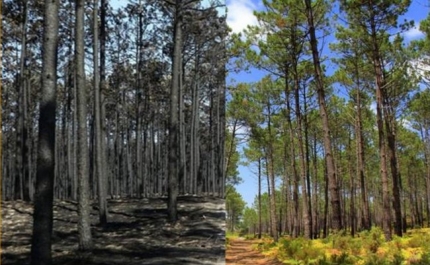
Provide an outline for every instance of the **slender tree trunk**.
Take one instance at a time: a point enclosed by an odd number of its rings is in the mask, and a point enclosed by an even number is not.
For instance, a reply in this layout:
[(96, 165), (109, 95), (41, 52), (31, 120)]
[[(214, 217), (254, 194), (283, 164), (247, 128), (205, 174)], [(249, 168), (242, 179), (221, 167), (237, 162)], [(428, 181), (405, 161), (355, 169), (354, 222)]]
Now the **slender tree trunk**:
[[(185, 127), (184, 106), (184, 96), (183, 77), (184, 67), (180, 67), (181, 70), (179, 74), (178, 100), (179, 131), (179, 166), (178, 183), (180, 186), (179, 192), (183, 193), (186, 189), (186, 145)], [(182, 66), (182, 61), (181, 64)]]
[(317, 146), (317, 138), (315, 133), (313, 136), (313, 169), (314, 181), (313, 192), (314, 198), (313, 206), (314, 204), (313, 212), (314, 210), (313, 217), (313, 225), (314, 223), (313, 238), (321, 237), (320, 236), (320, 230), (319, 209), (318, 203), (319, 191), (319, 185), (317, 177), (318, 175), (318, 167)]
[(102, 106), (100, 89), (98, 51), (99, 53), (98, 18), (98, 6), (99, 2), (98, 0), (94, 0), (93, 5), (94, 5), (93, 12), (93, 36), (94, 40), (93, 47), (94, 79), (94, 109), (95, 131), (94, 135), (95, 137), (94, 144), (95, 142), (95, 163), (97, 180), (97, 184), (99, 208), (99, 221), (101, 226), (105, 226), (107, 223), (107, 212), (106, 189), (105, 184), (106, 182), (105, 161), (104, 151), (102, 147), (104, 136), (102, 128), (102, 119), (105, 119), (101, 115), (101, 110)]
[(267, 216), (269, 217), (266, 226), (267, 232), (273, 237), (274, 237), (272, 227), (272, 205), (270, 202), (270, 200), (272, 192), (270, 180), (270, 175), (269, 164), (268, 159), (266, 154), (265, 158), (266, 176), (267, 184), (267, 188), (268, 200), (266, 203), (268, 209)]
[(380, 169), (382, 185), (382, 193), (383, 212), (382, 225), (384, 233), (386, 240), (392, 240), (391, 214), (390, 199), (388, 179), (387, 159), (387, 155), (386, 138), (383, 121), (384, 102), (383, 87), (384, 83), (383, 76), (381, 61), (379, 54), (379, 48), (377, 43), (376, 30), (375, 22), (372, 19), (372, 39), (374, 47), (373, 46), (372, 57), (376, 80), (376, 113), (378, 133), (379, 143)]
[(351, 232), (351, 236), (354, 237), (356, 232), (356, 216), (355, 195), (355, 182), (352, 163), (352, 149), (351, 144), (352, 140), (351, 131), (349, 136), (348, 143), (348, 163), (348, 168), (350, 179), (350, 210), (349, 215)]
[(258, 215), (259, 221), (258, 219), (259, 225), (258, 234), (258, 238), (261, 239), (262, 233), (262, 217), (261, 193), (261, 169), (262, 165), (261, 164), (261, 158), (258, 158)]
[(28, 1), (22, 1), (22, 7), (23, 15), (21, 23), (21, 38), (20, 69), (19, 74), (17, 77), (18, 109), (16, 132), (16, 146), (17, 150), (15, 157), (16, 161), (15, 178), (15, 199), (19, 199), (27, 201), (29, 200), (27, 183), (28, 183), (27, 176), (27, 154), (26, 150), (27, 132), (26, 120), (27, 116), (27, 104), (26, 95), (27, 91), (26, 72), (27, 36), (28, 12)]
[(382, 190), (383, 216), (382, 220), (383, 224), (382, 225), (384, 233), (386, 240), (392, 240), (391, 229), (391, 212), (389, 190), (388, 183), (387, 160), (385, 139), (385, 135), (383, 126), (382, 115), (381, 92), (377, 87), (377, 107), (376, 105), (378, 131), (380, 160), (380, 169), (382, 184)]
[[(190, 146), (191, 150), (190, 173), (190, 193), (195, 194), (196, 192), (196, 185), (199, 168), (200, 162), (200, 147), (199, 149), (200, 143), (199, 128), (200, 122), (199, 91), (200, 78), (198, 74), (195, 78), (195, 83), (192, 88), (192, 113), (191, 136), (191, 142)], [(195, 69), (197, 69), (198, 65), (199, 57), (197, 55)]]
[[(289, 134), (290, 143), (291, 167), (292, 171), (293, 187), (293, 221), (292, 237), (298, 237), (300, 232), (299, 225), (300, 227), (299, 220), (299, 191), (298, 193), (299, 185), (299, 178), (297, 170), (295, 149), (294, 140), (295, 139), (294, 135), (294, 131), (291, 119), (291, 112), (292, 112), (290, 103), (289, 96), (290, 91), (289, 90), (288, 83), (286, 83), (285, 92), (286, 98), (287, 116), (286, 116)], [(288, 76), (288, 73), (285, 75)]]
[(392, 178), (393, 205), (395, 216), (395, 220), (394, 229), (397, 236), (401, 237), (403, 233), (402, 224), (401, 199), (400, 198), (400, 183), (401, 181), (400, 176), (400, 172), (398, 169), (398, 165), (396, 149), (397, 149), (396, 142), (396, 126), (394, 118), (395, 113), (394, 112), (393, 107), (389, 106), (389, 104), (385, 103), (383, 112), (385, 115), (384, 119), (385, 121), (385, 127), (387, 132), (387, 136), (388, 152), (390, 163), (390, 167)]
[[(73, 193), (74, 186), (73, 179), (74, 181), (73, 160), (72, 143), (73, 135), (72, 126), (73, 120), (71, 116), (72, 110), (72, 96), (73, 90), (72, 85), (72, 76), (70, 67), (68, 67), (66, 80), (65, 81), (65, 85), (68, 91), (67, 94), (67, 109), (66, 107), (67, 115), (66, 124), (67, 138), (67, 174), (69, 182), (70, 187), (70, 191), (68, 195), (72, 200), (76, 200)], [(69, 48), (71, 50), (70, 45)]]
[[(284, 213), (283, 233), (286, 234), (290, 235), (291, 234), (291, 230), (289, 225), (291, 217), (289, 215), (291, 211), (289, 206), (291, 205), (290, 201), (291, 187), (290, 183), (291, 179), (289, 175), (288, 164), (284, 163), (283, 167), (284, 171), (283, 182), (283, 193), (284, 199), (283, 201), (285, 210)], [(286, 161), (290, 160), (288, 156), (288, 147), (289, 142), (287, 141), (283, 141), (283, 157), (284, 161)], [(286, 133), (287, 129), (286, 128), (284, 133)], [(287, 135), (284, 136), (287, 137)]]
[(302, 194), (303, 202), (302, 211), (304, 230), (304, 237), (310, 239), (311, 237), (312, 224), (309, 203), (308, 193), (306, 180), (307, 172), (306, 173), (307, 167), (305, 157), (304, 145), (303, 140), (303, 119), (300, 107), (299, 88), (300, 90), (298, 75), (296, 67), (294, 70), (294, 79), (295, 85), (294, 89), (295, 103), (295, 107), (297, 127), (297, 136), (299, 153), (300, 169), (300, 173), (302, 184)]
[(106, 223), (108, 220), (108, 209), (106, 200), (108, 185), (106, 181), (107, 175), (106, 169), (110, 169), (109, 164), (106, 164), (107, 158), (107, 151), (106, 147), (107, 145), (108, 139), (106, 131), (106, 115), (104, 93), (107, 89), (106, 74), (106, 36), (107, 38), (106, 29), (106, 11), (108, 8), (106, 0), (101, 0), (100, 25), (100, 109), (101, 119), (100, 123), (101, 127), (101, 137), (100, 148), (102, 160), (102, 166), (103, 170), (102, 173), (105, 179), (103, 183), (103, 194), (105, 202), (105, 206), (104, 209), (106, 217)]
[(312, 5), (311, 0), (305, 0), (307, 17), (308, 21), (310, 38), (310, 43), (314, 65), (315, 79), (317, 88), (318, 100), (323, 127), (323, 138), (325, 154), (327, 166), (328, 183), (330, 192), (330, 197), (333, 214), (332, 221), (333, 229), (338, 230), (343, 230), (341, 209), (339, 192), (339, 188), (337, 182), (337, 175), (332, 149), (331, 137), (328, 113), (326, 108), (325, 89), (324, 79), (320, 63), (320, 58), (318, 49), (318, 45), (314, 20), (314, 11)]
[(85, 76), (84, 61), (85, 57), (84, 44), (84, 0), (76, 0), (76, 12), (75, 39), (76, 73), (77, 88), (78, 136), (78, 187), (78, 213), (79, 219), (78, 223), (79, 243), (79, 249), (83, 251), (90, 250), (92, 249), (92, 241), (90, 217), (90, 195), (88, 158), (89, 156), (87, 132), (87, 99), (85, 81)]
[[(215, 173), (217, 181), (217, 191), (216, 189), (217, 196), (223, 198), (225, 187), (226, 176), (225, 175), (225, 142), (226, 130), (225, 119), (226, 105), (225, 93), (226, 89), (225, 80), (225, 72), (223, 71), (220, 76), (218, 81), (219, 83), (218, 87), (217, 100), (217, 134), (216, 141), (217, 139), (216, 156), (216, 162)], [(222, 56), (225, 58), (225, 55)]]
[(325, 163), (324, 172), (324, 185), (325, 183), (324, 192), (324, 208), (323, 227), (323, 237), (325, 238), (327, 237), (329, 232), (328, 230), (328, 226), (329, 206), (329, 185), (327, 169), (327, 162)]
[[(361, 196), (362, 208), (361, 206), (362, 223), (362, 227), (367, 230), (370, 230), (371, 226), (370, 212), (369, 207), (365, 177), (365, 168), (364, 166), (365, 160), (363, 135), (362, 122), (361, 99), (360, 90), (361, 89), (357, 88), (356, 99), (356, 105), (357, 113), (355, 125), (356, 144), (357, 166), (356, 172), (360, 181)], [(357, 83), (359, 86), (359, 82), (357, 79)]]
[(55, 165), (55, 154), (56, 101), (56, 83), (58, 35), (59, 15), (58, 17), (59, 1), (46, 0), (44, 12), (43, 55), (42, 81), (40, 107), (38, 145), (38, 150), (36, 184), (36, 191), (34, 203), (33, 226), (33, 232), (31, 244), (31, 265), (52, 265), (51, 242), (53, 223), (53, 185)]
[(315, 225), (313, 217), (313, 209), (312, 204), (313, 206), (312, 197), (311, 185), (310, 170), (310, 160), (309, 141), (307, 113), (308, 111), (307, 97), (306, 93), (303, 93), (303, 99), (304, 111), (302, 111), (306, 114), (303, 116), (303, 123), (304, 137), (305, 143), (304, 141), (305, 149), (305, 157), (306, 175), (305, 173), (306, 181), (307, 186), (306, 184), (308, 202), (309, 226), (311, 231), (310, 234), (310, 238), (314, 238), (313, 233), (313, 229)]
[(178, 146), (179, 122), (178, 116), (179, 84), (180, 73), (181, 69), (182, 49), (182, 0), (176, 0), (174, 24), (174, 49), (172, 61), (173, 61), (171, 92), (170, 97), (170, 108), (169, 131), (169, 150), (168, 183), (168, 213), (169, 221), (174, 223), (177, 219), (177, 198), (179, 190), (178, 189), (178, 165), (178, 156), (180, 155)]
[[(72, 132), (74, 136), (78, 135), (78, 95), (77, 80), (76, 67), (74, 67), (73, 74), (73, 98), (74, 98), (73, 102), (73, 106), (74, 110), (72, 114), (73, 116), (73, 121)], [(72, 192), (74, 201), (78, 201), (78, 190), (79, 186), (78, 173), (78, 143), (77, 139), (74, 139), (73, 142), (73, 176), (73, 185), (74, 187)]]
[[(270, 191), (271, 189), (270, 199), (271, 211), (270, 209), (271, 219), (271, 232), (275, 242), (277, 242), (279, 238), (279, 234), (277, 230), (277, 222), (276, 199), (275, 178), (274, 163), (273, 148), (273, 144), (272, 140), (269, 140), (269, 144), (267, 148), (268, 166), (268, 173), (270, 177)], [(268, 129), (269, 139), (273, 139), (272, 131), (271, 116), (271, 104), (269, 100), (267, 107), (268, 115)]]

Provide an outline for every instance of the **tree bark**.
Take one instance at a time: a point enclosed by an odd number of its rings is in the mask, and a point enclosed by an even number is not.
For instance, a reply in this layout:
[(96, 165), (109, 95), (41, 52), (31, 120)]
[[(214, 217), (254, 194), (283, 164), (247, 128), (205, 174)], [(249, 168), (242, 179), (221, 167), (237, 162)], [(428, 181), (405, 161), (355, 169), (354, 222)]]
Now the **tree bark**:
[(310, 40), (310, 45), (311, 47), (315, 74), (315, 78), (317, 89), (318, 101), (323, 128), (323, 138), (327, 170), (329, 188), (331, 197), (330, 199), (333, 213), (332, 222), (333, 229), (338, 230), (342, 230), (343, 228), (340, 200), (339, 189), (337, 182), (337, 175), (332, 148), (330, 128), (328, 115), (326, 105), (324, 79), (321, 66), (315, 27), (313, 9), (311, 0), (305, 0), (306, 10), (309, 28)]
[(258, 219), (259, 225), (258, 234), (258, 238), (261, 239), (262, 233), (262, 217), (261, 193), (261, 169), (262, 167), (261, 162), (261, 158), (258, 158), (258, 211), (259, 221)]
[(170, 100), (169, 138), (169, 153), (168, 157), (169, 161), (168, 170), (168, 215), (169, 221), (173, 223), (177, 221), (177, 198), (179, 190), (178, 189), (178, 165), (179, 167), (178, 158), (180, 154), (178, 146), (179, 134), (178, 104), (179, 96), (179, 81), (182, 62), (182, 13), (181, 15), (182, 4), (182, 0), (176, 0), (174, 24), (174, 49), (172, 61), (173, 62), (172, 77)]
[(269, 143), (266, 150), (267, 156), (268, 170), (268, 174), (270, 177), (270, 188), (271, 192), (270, 197), (270, 202), (271, 228), (271, 232), (275, 242), (277, 242), (279, 238), (279, 234), (277, 230), (277, 226), (276, 197), (275, 179), (274, 162), (274, 158), (273, 154), (274, 150), (272, 140), (274, 136), (272, 135), (271, 112), (271, 105), (269, 100), (267, 105), (268, 117), (268, 125), (267, 125), (269, 137)]
[(53, 222), (53, 187), (55, 164), (55, 143), (56, 111), (57, 57), (59, 16), (58, 17), (59, 1), (45, 0), (43, 44), (44, 50), (42, 59), (43, 64), (42, 73), (42, 87), (40, 105), (37, 169), (36, 178), (36, 192), (34, 200), (33, 231), (31, 246), (31, 265), (51, 265), (52, 261), (51, 246)]
[(360, 90), (358, 86), (356, 96), (356, 107), (357, 109), (355, 127), (356, 145), (357, 167), (356, 171), (359, 179), (360, 180), (361, 198), (362, 205), (361, 209), (362, 221), (362, 227), (367, 230), (370, 230), (371, 226), (371, 222), (369, 206), (368, 200), (366, 183), (365, 178), (365, 170), (364, 163), (365, 165), (364, 146), (363, 135), (362, 122), (361, 99)]
[(387, 241), (392, 239), (391, 213), (390, 200), (389, 187), (388, 180), (387, 157), (386, 135), (385, 133), (383, 121), (384, 103), (384, 93), (383, 89), (384, 84), (381, 60), (379, 52), (375, 22), (372, 19), (371, 23), (372, 45), (373, 43), (372, 53), (372, 57), (376, 80), (376, 113), (378, 133), (379, 143), (380, 169), (382, 185), (382, 193), (383, 212), (382, 225), (385, 237)]
[(85, 76), (84, 61), (85, 57), (84, 44), (84, 0), (76, 0), (76, 5), (75, 9), (76, 13), (75, 35), (75, 52), (77, 91), (77, 99), (78, 137), (78, 156), (77, 160), (78, 164), (78, 213), (79, 219), (78, 223), (79, 243), (79, 249), (82, 251), (92, 250), (92, 241), (90, 217), (90, 198), (89, 175), (89, 167), (88, 162), (89, 154), (87, 130), (87, 96), (85, 83)]
[(99, 56), (98, 57), (99, 47), (99, 33), (98, 29), (99, 25), (98, 20), (98, 0), (94, 0), (93, 5), (93, 36), (94, 40), (93, 47), (94, 80), (94, 109), (95, 131), (94, 136), (95, 150), (95, 158), (96, 160), (94, 164), (96, 168), (97, 184), (99, 208), (99, 221), (101, 226), (105, 226), (107, 223), (107, 212), (106, 189), (106, 183), (105, 160), (104, 151), (102, 147), (104, 136), (102, 129), (102, 119), (105, 119), (101, 115), (102, 102), (101, 102), (99, 61), (98, 62)]
[[(287, 117), (287, 122), (289, 134), (290, 144), (290, 157), (292, 173), (293, 185), (293, 217), (292, 224), (293, 222), (292, 237), (298, 237), (300, 233), (299, 212), (299, 176), (297, 171), (296, 154), (294, 142), (295, 137), (294, 136), (294, 131), (291, 118), (291, 113), (292, 111), (289, 98), (289, 90), (287, 86), (285, 90), (286, 97)], [(288, 86), (288, 84), (285, 85)]]

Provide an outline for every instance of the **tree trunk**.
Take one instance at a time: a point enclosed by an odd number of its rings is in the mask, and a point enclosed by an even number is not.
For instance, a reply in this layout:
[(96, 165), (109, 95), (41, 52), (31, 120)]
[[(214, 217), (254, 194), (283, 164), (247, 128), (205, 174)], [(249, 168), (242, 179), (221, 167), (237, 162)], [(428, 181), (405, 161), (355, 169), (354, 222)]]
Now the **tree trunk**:
[[(292, 111), (289, 98), (289, 94), (290, 92), (288, 86), (288, 82), (286, 82), (285, 92), (287, 112), (286, 116), (289, 134), (290, 144), (290, 155), (291, 159), (290, 160), (292, 172), (293, 186), (293, 218), (292, 222), (293, 222), (292, 237), (298, 237), (300, 232), (299, 226), (300, 228), (299, 219), (299, 191), (298, 193), (299, 187), (299, 178), (297, 170), (295, 149), (294, 140), (295, 139), (294, 135), (294, 131), (291, 119), (291, 113)], [(288, 76), (288, 74), (285, 75)]]
[[(106, 181), (107, 174), (105, 169), (110, 169), (109, 165), (106, 164), (107, 158), (106, 146), (108, 141), (105, 139), (108, 139), (106, 131), (106, 115), (104, 97), (104, 92), (107, 88), (106, 73), (106, 37), (107, 39), (106, 28), (107, 23), (106, 20), (106, 11), (108, 8), (106, 0), (101, 0), (101, 9), (100, 20), (101, 18), (100, 27), (100, 109), (101, 119), (100, 123), (101, 127), (101, 137), (100, 148), (102, 160), (102, 168), (104, 169), (102, 172), (105, 179), (103, 183), (103, 192), (104, 200), (106, 200), (108, 185)], [(108, 210), (107, 203), (106, 201), (105, 206), (106, 221), (108, 221)]]
[(329, 235), (328, 226), (329, 206), (329, 185), (327, 169), (327, 162), (323, 165), (325, 165), (324, 170), (324, 185), (325, 183), (324, 190), (324, 208), (323, 227), (323, 237), (325, 238)]
[(362, 208), (361, 206), (362, 223), (362, 227), (367, 230), (370, 230), (371, 226), (370, 212), (369, 207), (365, 177), (365, 170), (364, 163), (365, 165), (364, 148), (363, 134), (362, 123), (361, 100), (360, 90), (358, 86), (356, 97), (356, 109), (357, 109), (355, 126), (356, 144), (357, 166), (356, 172), (360, 181), (361, 196)]
[(310, 0), (305, 0), (307, 17), (309, 26), (310, 42), (314, 66), (316, 86), (317, 87), (318, 101), (323, 128), (323, 141), (327, 167), (328, 182), (331, 198), (330, 197), (333, 214), (332, 221), (333, 230), (342, 230), (343, 228), (340, 202), (339, 189), (337, 182), (337, 176), (332, 149), (330, 128), (328, 115), (326, 107), (325, 88), (324, 79), (320, 63), (320, 58), (318, 48), (318, 44), (316, 36), (316, 31), (314, 21), (314, 11)]
[(93, 36), (94, 40), (93, 47), (94, 79), (94, 109), (95, 131), (94, 135), (95, 137), (94, 141), (95, 145), (95, 158), (96, 160), (94, 164), (96, 168), (97, 184), (99, 208), (99, 221), (101, 226), (105, 226), (107, 223), (107, 212), (106, 189), (105, 185), (106, 181), (105, 163), (104, 158), (105, 158), (103, 148), (102, 148), (104, 136), (102, 129), (102, 119), (105, 119), (101, 115), (101, 110), (102, 106), (101, 97), (99, 77), (99, 69), (98, 54), (99, 50), (98, 21), (98, 0), (94, 0), (93, 15)]
[(294, 87), (295, 107), (297, 127), (297, 137), (299, 154), (300, 168), (300, 175), (302, 183), (302, 192), (303, 204), (302, 211), (304, 231), (304, 237), (310, 239), (311, 237), (312, 224), (310, 211), (308, 194), (306, 178), (307, 174), (307, 164), (306, 164), (304, 147), (303, 138), (303, 119), (300, 107), (299, 89), (300, 89), (299, 81), (299, 77), (297, 72), (297, 68), (294, 68)]
[(170, 100), (169, 138), (169, 150), (168, 183), (168, 217), (170, 222), (176, 222), (177, 218), (177, 207), (178, 185), (178, 166), (180, 166), (178, 162), (178, 156), (180, 155), (178, 145), (179, 124), (178, 113), (179, 87), (179, 81), (181, 68), (182, 54), (182, 4), (182, 0), (176, 0), (174, 24), (174, 49), (172, 61), (173, 62), (172, 77)]
[(258, 158), (258, 215), (259, 221), (258, 219), (259, 225), (258, 234), (258, 238), (261, 239), (262, 233), (262, 222), (261, 197), (261, 166), (262, 168), (261, 162), (261, 158)]
[(17, 82), (18, 104), (18, 109), (16, 133), (16, 164), (15, 163), (16, 168), (15, 172), (16, 176), (15, 181), (15, 199), (20, 199), (25, 201), (29, 201), (28, 186), (28, 164), (26, 160), (28, 159), (27, 148), (27, 128), (26, 124), (27, 116), (27, 101), (26, 96), (28, 88), (26, 80), (27, 76), (26, 71), (27, 38), (28, 10), (28, 1), (26, 0), (22, 2), (23, 16), (21, 23), (21, 38), (20, 69)]
[(33, 228), (33, 232), (31, 244), (31, 265), (52, 265), (51, 244), (51, 240), (53, 224), (53, 185), (55, 165), (55, 144), (56, 110), (57, 56), (58, 35), (59, 15), (58, 17), (59, 1), (45, 0), (43, 35), (43, 46), (44, 50), (43, 57), (42, 81), (40, 107), (38, 145), (37, 171), (36, 176), (36, 192), (34, 200)]
[(273, 143), (271, 139), (273, 139), (272, 131), (271, 116), (271, 105), (269, 100), (268, 102), (267, 108), (268, 114), (268, 125), (267, 125), (269, 137), (269, 144), (267, 148), (268, 166), (268, 173), (270, 177), (270, 188), (271, 192), (270, 197), (270, 202), (271, 228), (271, 232), (275, 242), (277, 242), (279, 237), (277, 222), (276, 199), (275, 177), (274, 164), (273, 147)]
[(272, 205), (270, 202), (270, 200), (272, 192), (270, 178), (269, 162), (268, 161), (267, 154), (265, 157), (266, 176), (267, 184), (267, 188), (268, 200), (266, 205), (268, 205), (267, 210), (268, 210), (267, 215), (269, 218), (268, 217), (268, 222), (266, 225), (266, 229), (268, 233), (269, 234), (273, 237), (274, 237), (272, 228)]
[(376, 113), (379, 143), (380, 169), (382, 185), (382, 196), (383, 212), (382, 225), (384, 233), (386, 240), (392, 240), (391, 214), (390, 199), (388, 179), (387, 159), (387, 155), (386, 138), (383, 121), (384, 103), (383, 104), (384, 99), (383, 90), (384, 83), (382, 70), (381, 59), (379, 55), (379, 51), (376, 34), (376, 28), (375, 23), (372, 19), (371, 31), (373, 44), (372, 57), (376, 80)]
[(352, 153), (353, 151), (351, 145), (352, 139), (351, 134), (351, 132), (349, 132), (348, 147), (347, 164), (348, 162), (348, 171), (350, 178), (350, 210), (349, 214), (350, 220), (351, 236), (354, 237), (356, 232), (356, 216), (355, 195), (355, 182), (352, 163)]
[(83, 251), (92, 250), (92, 241), (90, 217), (90, 198), (89, 175), (89, 169), (88, 162), (89, 154), (87, 132), (87, 98), (85, 82), (85, 76), (84, 61), (85, 57), (84, 44), (84, 0), (77, 0), (76, 3), (75, 47), (76, 65), (77, 96), (78, 140), (78, 183), (78, 213), (79, 219), (78, 223), (79, 243), (79, 249)]
[(395, 220), (394, 229), (397, 236), (401, 237), (403, 233), (402, 224), (401, 199), (400, 198), (400, 185), (401, 181), (400, 176), (400, 172), (398, 169), (398, 164), (396, 150), (397, 149), (396, 142), (396, 123), (394, 115), (395, 115), (393, 108), (388, 103), (384, 103), (384, 114), (385, 126), (387, 133), (388, 154), (389, 156), (393, 187), (392, 186), (393, 198), (393, 205), (395, 216)]

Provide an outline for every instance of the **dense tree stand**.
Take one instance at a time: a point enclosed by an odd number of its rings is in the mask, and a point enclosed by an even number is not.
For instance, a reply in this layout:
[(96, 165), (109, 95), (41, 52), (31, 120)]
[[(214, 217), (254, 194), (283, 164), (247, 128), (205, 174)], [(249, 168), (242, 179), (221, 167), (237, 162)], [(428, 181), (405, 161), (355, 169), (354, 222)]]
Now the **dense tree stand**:
[[(111, 212), (113, 200), (163, 200), (163, 211), (145, 210), (128, 229), (133, 230), (134, 225), (143, 231), (149, 230), (146, 225), (155, 225), (174, 231), (163, 239), (181, 237), (178, 228), (187, 219), (181, 206), (181, 197), (216, 198), (218, 204), (225, 198), (225, 170), (224, 166), (226, 78), (226, 46), (227, 28), (224, 2), (145, 0), (131, 1), (85, 0), (67, 1), (20, 1), (4, 0), (3, 4), (4, 56), (2, 103), (2, 117), (8, 117), (2, 122), (1, 147), (5, 154), (1, 160), (2, 200), (12, 203), (23, 201), (34, 203), (34, 222), (32, 238), (32, 264), (52, 264), (52, 256), (59, 257), (52, 249), (61, 237), (68, 238), (76, 246), (76, 256), (92, 258), (104, 243), (97, 238), (106, 231), (113, 232), (119, 223), (117, 216)], [(54, 201), (61, 204), (71, 211), (73, 219), (56, 220), (58, 213), (52, 210)], [(73, 226), (64, 231), (54, 226), (71, 221)], [(210, 224), (205, 224), (203, 230), (218, 230)], [(133, 215), (140, 211), (137, 206), (135, 211), (127, 212), (123, 216)], [(180, 248), (172, 247), (172, 251), (179, 257)], [(209, 242), (221, 236), (207, 235)], [(151, 238), (146, 238), (145, 247), (150, 246)], [(130, 256), (139, 254), (128, 248)], [(198, 248), (190, 251), (198, 256)], [(147, 221), (159, 219), (160, 223)], [(93, 220), (96, 209), (98, 218)], [(132, 233), (124, 232), (131, 238)]]

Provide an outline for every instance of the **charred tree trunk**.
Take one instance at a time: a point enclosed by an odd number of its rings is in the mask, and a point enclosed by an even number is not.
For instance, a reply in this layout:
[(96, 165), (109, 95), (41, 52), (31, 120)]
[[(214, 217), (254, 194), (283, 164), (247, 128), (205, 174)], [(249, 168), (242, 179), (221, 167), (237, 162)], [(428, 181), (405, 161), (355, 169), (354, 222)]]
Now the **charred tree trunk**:
[(42, 75), (42, 86), (40, 106), (37, 167), (36, 180), (36, 191), (34, 203), (33, 228), (33, 232), (31, 244), (31, 265), (52, 265), (51, 242), (53, 223), (53, 190), (55, 163), (55, 140), (56, 112), (57, 58), (59, 15), (58, 16), (59, 1), (46, 0), (45, 3), (43, 32), (43, 43), (44, 51), (42, 59), (43, 64)]

